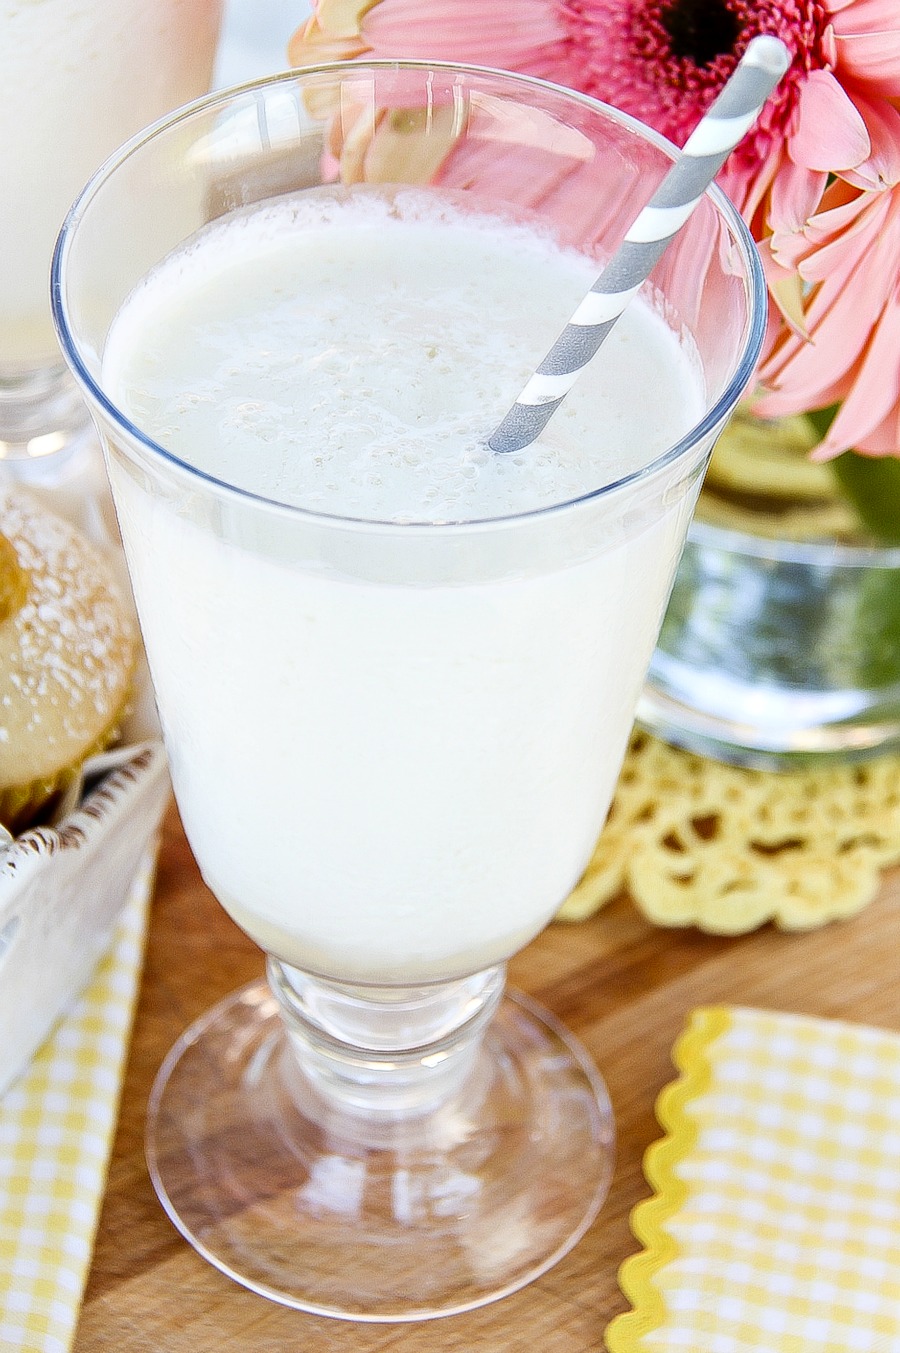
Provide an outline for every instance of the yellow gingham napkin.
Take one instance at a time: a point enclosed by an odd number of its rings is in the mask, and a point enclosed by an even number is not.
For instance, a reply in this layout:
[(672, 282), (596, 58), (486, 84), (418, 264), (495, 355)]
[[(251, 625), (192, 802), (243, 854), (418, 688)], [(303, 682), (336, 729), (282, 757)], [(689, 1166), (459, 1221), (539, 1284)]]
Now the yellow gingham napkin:
[(609, 1353), (897, 1353), (900, 1348), (900, 1036), (862, 1026), (740, 1008), (696, 1010), (674, 1053), (681, 1077), (662, 1093), (656, 1110), (667, 1135), (648, 1151), (644, 1169), (656, 1195), (635, 1208), (631, 1226), (645, 1248), (623, 1265), (619, 1281), (634, 1310), (614, 1320), (606, 1334)]
[(149, 857), (134, 883), (108, 953), (99, 966), (88, 988), (37, 1054), (27, 1071), (0, 1097), (0, 1351), (26, 1350), (30, 1353), (67, 1353), (74, 1335), (105, 1181), (138, 983), (153, 863)]

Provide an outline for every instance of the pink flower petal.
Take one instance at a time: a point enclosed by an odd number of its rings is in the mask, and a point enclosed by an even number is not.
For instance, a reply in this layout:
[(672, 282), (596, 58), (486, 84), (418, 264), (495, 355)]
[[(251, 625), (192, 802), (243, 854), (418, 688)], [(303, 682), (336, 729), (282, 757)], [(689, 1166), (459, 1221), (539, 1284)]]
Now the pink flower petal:
[(380, 0), (362, 18), (362, 33), (365, 41), (380, 56), (455, 60), (516, 70), (532, 65), (536, 55), (566, 40), (566, 30), (558, 17), (556, 6), (541, 0), (517, 0), (513, 18), (506, 6), (489, 4), (486, 0), (432, 0), (426, 4), (414, 4), (407, 0)]
[(828, 24), (823, 31), (820, 39), (821, 43), (822, 53), (826, 66), (833, 69), (837, 64), (837, 51), (833, 27), (831, 24)]
[[(900, 302), (895, 297), (888, 305), (875, 329), (849, 392), (817, 453), (819, 458), (836, 455), (856, 445), (884, 421), (900, 399), (900, 364), (896, 358), (900, 347)], [(900, 444), (896, 444), (894, 452), (900, 452)]]
[(811, 249), (820, 247), (822, 243), (855, 227), (869, 208), (876, 195), (863, 193), (849, 185), (841, 178), (831, 183), (825, 193), (819, 211), (805, 223), (804, 233)]
[(496, 143), (468, 136), (458, 144), (442, 168), (438, 181), (443, 187), (462, 189), (491, 201), (502, 200), (528, 208), (535, 208), (555, 191), (561, 177), (572, 168), (538, 147), (509, 147), (499, 156)]
[(801, 399), (792, 387), (784, 388), (763, 386), (760, 393), (753, 398), (753, 409), (758, 416), (765, 419), (773, 419), (792, 416), (818, 408), (828, 407), (844, 398), (851, 388), (851, 381), (846, 377), (832, 385), (815, 391), (815, 401)]
[(618, 242), (647, 200), (650, 189), (636, 174), (622, 181), (620, 192), (598, 194), (598, 170), (574, 155), (563, 157), (558, 148), (539, 143), (506, 145), (474, 135), (457, 143), (441, 170), (438, 180), (444, 187), (460, 188), (492, 205), (499, 201), (528, 209), (543, 208), (553, 219), (558, 238), (564, 243), (590, 253), (598, 240)]
[(823, 171), (813, 171), (797, 165), (786, 159), (772, 185), (768, 218), (768, 222), (774, 233), (783, 232), (793, 233), (799, 231), (816, 211), (819, 205), (827, 183), (827, 174)]
[(876, 457), (887, 456), (897, 456), (900, 452), (900, 402), (893, 407), (884, 420), (857, 442), (854, 449), (859, 452)]
[(797, 129), (789, 139), (789, 152), (794, 163), (807, 169), (828, 172), (854, 167), (867, 158), (871, 149), (869, 137), (862, 117), (849, 96), (832, 73), (824, 70), (812, 70), (803, 82), (800, 92)]
[(865, 86), (870, 92), (882, 94), (887, 97), (900, 97), (900, 33), (885, 32), (880, 34), (835, 36), (839, 67), (841, 73)]
[(874, 310), (860, 303), (854, 285), (855, 277), (853, 268), (847, 268), (827, 281), (819, 288), (806, 312), (810, 340), (806, 344), (791, 334), (778, 345), (759, 373), (767, 388), (790, 399), (794, 412), (820, 407), (829, 401), (825, 396), (852, 368), (868, 341), (872, 326), (880, 311), (880, 306)]
[(305, 26), (293, 34), (288, 45), (287, 54), (290, 64), (296, 68), (325, 62), (347, 60), (358, 56), (365, 50), (357, 40), (344, 38), (336, 38), (324, 32), (314, 18), (309, 20)]
[[(796, 271), (779, 268), (767, 250), (763, 249), (761, 255), (770, 297), (780, 315), (794, 333), (805, 342), (809, 337), (803, 306), (803, 293), (802, 284)], [(767, 355), (776, 340), (777, 333), (772, 333), (766, 348)], [(772, 324), (772, 319), (770, 315), (770, 329)]]
[(893, 196), (889, 193), (863, 193), (838, 179), (826, 189), (820, 210), (808, 220), (802, 230), (795, 232), (774, 232), (768, 241), (768, 248), (781, 268), (801, 271), (808, 281), (822, 272), (817, 263), (819, 251), (842, 238), (858, 254), (870, 247), (872, 235), (880, 223), (876, 218), (890, 207)]
[(872, 153), (866, 160), (852, 170), (844, 171), (844, 178), (855, 186), (863, 188), (881, 188), (900, 183), (900, 111), (882, 98), (872, 99), (857, 93), (855, 99), (857, 107), (864, 119), (872, 145)]
[(830, 5), (833, 16), (832, 25), (837, 56), (838, 73), (866, 87), (869, 92), (894, 97), (900, 95), (900, 23), (898, 19), (896, 0), (853, 0), (852, 4)]
[[(771, 396), (766, 396), (766, 415), (801, 411), (805, 407), (817, 407), (851, 395), (856, 365), (869, 345), (900, 272), (900, 191), (877, 194), (864, 195), (872, 208), (861, 217), (868, 229), (858, 236), (859, 222), (850, 219), (850, 229), (844, 234), (839, 230), (826, 247), (813, 251), (802, 265), (802, 271), (813, 273), (818, 282), (804, 308), (810, 341), (807, 345), (795, 334), (781, 334), (761, 368), (761, 377)], [(891, 388), (900, 367), (897, 355), (880, 343), (878, 350), (879, 361), (894, 362), (885, 379)]]
[[(869, 194), (863, 199), (864, 211), (856, 218), (851, 227), (837, 233), (799, 263), (799, 273), (808, 283), (825, 282), (844, 268), (858, 269), (859, 275), (853, 284), (858, 288), (867, 284), (880, 295), (879, 307), (900, 268), (900, 232), (896, 227), (897, 204), (889, 192)], [(857, 293), (857, 302), (862, 305), (862, 297)]]
[[(780, 141), (775, 151), (766, 158), (755, 162), (753, 174), (748, 174), (746, 167), (735, 154), (728, 158), (716, 181), (749, 224), (753, 224), (755, 216), (773, 183), (787, 162)], [(762, 234), (762, 221), (758, 234)]]

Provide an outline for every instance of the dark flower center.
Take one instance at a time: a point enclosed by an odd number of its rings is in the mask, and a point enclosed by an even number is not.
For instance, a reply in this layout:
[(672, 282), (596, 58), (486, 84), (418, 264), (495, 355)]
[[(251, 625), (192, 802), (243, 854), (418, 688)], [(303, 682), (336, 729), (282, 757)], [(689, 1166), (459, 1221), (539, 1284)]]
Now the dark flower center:
[(678, 58), (691, 60), (700, 68), (710, 64), (720, 55), (732, 52), (741, 30), (739, 19), (724, 0), (676, 0), (659, 15), (670, 38), (672, 54)]

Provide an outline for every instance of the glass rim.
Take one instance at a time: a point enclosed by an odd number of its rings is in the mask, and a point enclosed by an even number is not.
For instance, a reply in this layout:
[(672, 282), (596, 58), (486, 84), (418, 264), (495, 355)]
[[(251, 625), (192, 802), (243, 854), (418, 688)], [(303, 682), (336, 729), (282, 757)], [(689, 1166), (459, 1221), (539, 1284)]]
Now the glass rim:
[(695, 517), (689, 528), (688, 540), (695, 546), (766, 561), (824, 567), (841, 567), (849, 569), (900, 569), (900, 546), (844, 542), (824, 538), (820, 540), (797, 540), (759, 535), (738, 526), (729, 526), (703, 520)]
[(64, 290), (70, 244), (87, 209), (109, 178), (142, 147), (199, 114), (236, 101), (239, 97), (315, 75), (347, 75), (356, 70), (435, 71), (482, 77), (510, 85), (547, 91), (599, 113), (675, 160), (681, 152), (669, 139), (634, 117), (580, 91), (537, 77), (475, 64), (425, 60), (362, 59), (326, 62), (285, 70), (214, 90), (164, 115), (128, 139), (95, 170), (68, 211), (55, 242), (50, 271), (50, 308), (62, 353), (85, 393), (124, 435), (150, 455), (220, 493), (324, 525), (405, 532), (452, 533), (532, 521), (589, 504), (649, 480), (690, 453), (722, 422), (750, 381), (764, 341), (767, 319), (767, 291), (757, 247), (737, 208), (715, 183), (704, 192), (727, 227), (741, 257), (748, 312), (741, 357), (721, 394), (688, 431), (645, 465), (565, 501), (492, 517), (451, 520), (395, 520), (328, 513), (259, 494), (201, 470), (151, 438), (128, 418), (89, 371), (69, 326)]

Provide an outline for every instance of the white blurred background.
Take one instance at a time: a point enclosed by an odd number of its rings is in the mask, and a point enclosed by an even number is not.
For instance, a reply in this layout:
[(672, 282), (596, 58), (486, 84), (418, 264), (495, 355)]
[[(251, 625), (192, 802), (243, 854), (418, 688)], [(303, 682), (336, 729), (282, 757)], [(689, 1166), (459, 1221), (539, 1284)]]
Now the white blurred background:
[(214, 87), (219, 87), (253, 79), (285, 69), (288, 65), (286, 50), (290, 36), (310, 14), (309, 0), (225, 0), (222, 32), (213, 80)]

